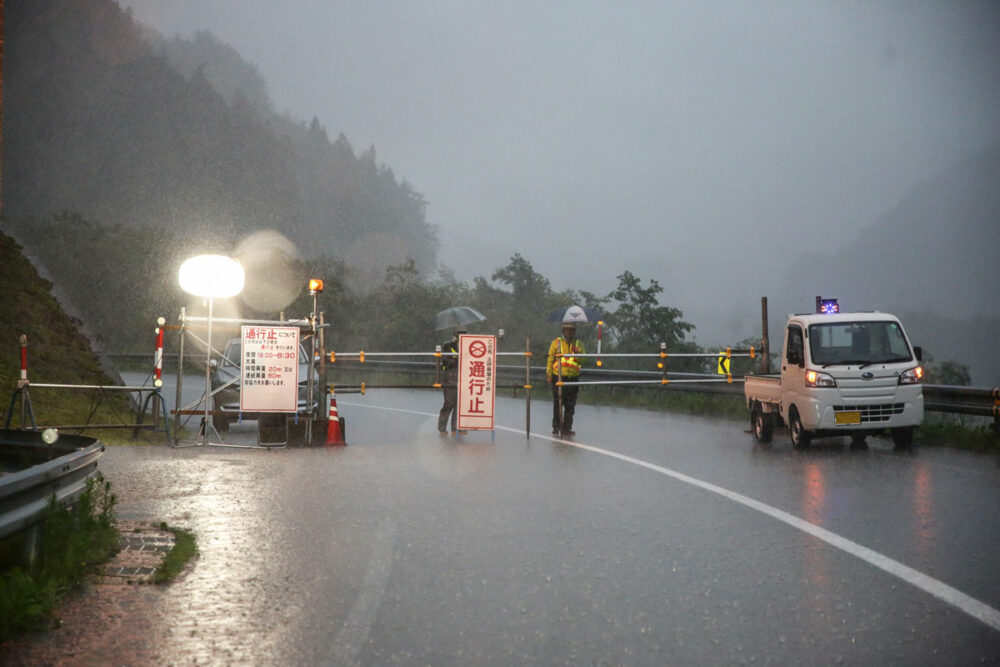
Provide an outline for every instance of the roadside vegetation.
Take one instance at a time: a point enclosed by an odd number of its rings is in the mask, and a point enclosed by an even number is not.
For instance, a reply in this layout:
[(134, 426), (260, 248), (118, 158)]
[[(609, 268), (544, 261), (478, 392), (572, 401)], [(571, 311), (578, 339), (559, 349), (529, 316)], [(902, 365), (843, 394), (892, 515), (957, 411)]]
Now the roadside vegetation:
[(86, 489), (74, 505), (68, 508), (59, 508), (53, 505), (49, 516), (41, 527), (41, 541), (33, 563), (27, 557), (26, 535), (22, 532), (0, 541), (0, 641), (26, 632), (50, 627), (57, 602), (61, 596), (82, 586), (86, 577), (96, 566), (108, 560), (118, 549), (118, 533), (114, 526), (116, 497), (110, 490), (110, 484), (99, 475), (88, 481)]
[(161, 565), (157, 570), (152, 579), (153, 583), (163, 583), (169, 581), (179, 573), (189, 561), (198, 554), (196, 540), (194, 534), (184, 529), (169, 526), (165, 523), (161, 523), (161, 530), (172, 532), (175, 540), (174, 546), (166, 555)]
[[(0, 641), (26, 632), (50, 627), (59, 598), (83, 585), (86, 576), (115, 554), (119, 546), (114, 513), (117, 500), (108, 481), (101, 476), (89, 480), (85, 491), (71, 508), (53, 508), (42, 528), (33, 563), (29, 562), (25, 533), (19, 533), (0, 540)], [(10, 238), (0, 233), (0, 336), (0, 386), (5, 416), (11, 411), (11, 428), (20, 428), (21, 402), (16, 392), (20, 375), (21, 334), (28, 337), (28, 380), (48, 384), (114, 385), (113, 379), (101, 367), (87, 337), (81, 332), (81, 322), (67, 315), (52, 293), (52, 283), (42, 278)], [(94, 390), (67, 390), (35, 388), (29, 392), (35, 425), (133, 423), (131, 407), (123, 394), (110, 394)], [(157, 582), (171, 579), (196, 552), (193, 534), (174, 528), (177, 544), (156, 576)], [(99, 439), (106, 444), (130, 442), (132, 430), (62, 429)], [(140, 432), (140, 441), (163, 442), (163, 434)]]
[(946, 445), (951, 447), (982, 452), (1000, 452), (1000, 434), (995, 430), (991, 419), (983, 417), (971, 417), (956, 415), (929, 413), (924, 422), (915, 432), (915, 439), (918, 444), (926, 446)]
[[(52, 293), (53, 285), (42, 277), (14, 241), (0, 232), (0, 313), (0, 381), (5, 421), (9, 410), (13, 429), (20, 426), (21, 402), (16, 394), (20, 377), (21, 349), (21, 335), (27, 338), (28, 381), (47, 384), (113, 385), (110, 375), (102, 369), (89, 340), (81, 331), (82, 323), (67, 314)], [(128, 400), (122, 395), (107, 395), (94, 390), (65, 390), (29, 387), (30, 402), (36, 426), (93, 423), (116, 423), (129, 412)]]

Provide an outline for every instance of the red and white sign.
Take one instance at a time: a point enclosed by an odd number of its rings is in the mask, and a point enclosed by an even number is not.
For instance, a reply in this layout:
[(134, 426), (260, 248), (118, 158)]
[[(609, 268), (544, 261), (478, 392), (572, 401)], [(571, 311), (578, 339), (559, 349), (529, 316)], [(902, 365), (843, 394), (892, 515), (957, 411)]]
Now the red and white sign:
[(458, 428), (492, 430), (494, 426), (496, 352), (496, 337), (491, 335), (460, 335), (459, 341), (458, 414)]
[(270, 327), (242, 326), (241, 331), (241, 366), (242, 384), (240, 394), (241, 411), (249, 412), (295, 412), (297, 407), (299, 331), (298, 327)]

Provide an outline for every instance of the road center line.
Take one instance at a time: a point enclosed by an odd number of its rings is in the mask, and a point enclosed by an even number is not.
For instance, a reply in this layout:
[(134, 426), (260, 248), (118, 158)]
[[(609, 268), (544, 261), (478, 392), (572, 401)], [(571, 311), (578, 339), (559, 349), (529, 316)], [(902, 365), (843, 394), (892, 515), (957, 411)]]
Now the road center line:
[[(616, 459), (659, 473), (723, 497), (764, 514), (815, 537), (892, 575), (931, 595), (982, 622), (1000, 632), (1000, 611), (944, 583), (906, 565), (837, 534), (779, 509), (738, 493), (661, 466), (599, 447), (540, 434), (532, 434), (532, 437), (556, 442)], [(363, 407), (433, 417), (438, 413), (433, 413), (354, 403), (349, 403), (353, 407)], [(525, 435), (524, 430), (496, 425), (496, 430)]]
[(372, 625), (383, 598), (392, 567), (392, 559), (396, 535), (396, 525), (387, 519), (380, 527), (376, 534), (368, 569), (361, 585), (359, 595), (351, 607), (346, 620), (334, 639), (330, 656), (332, 664), (357, 665), (357, 658), (368, 639)]

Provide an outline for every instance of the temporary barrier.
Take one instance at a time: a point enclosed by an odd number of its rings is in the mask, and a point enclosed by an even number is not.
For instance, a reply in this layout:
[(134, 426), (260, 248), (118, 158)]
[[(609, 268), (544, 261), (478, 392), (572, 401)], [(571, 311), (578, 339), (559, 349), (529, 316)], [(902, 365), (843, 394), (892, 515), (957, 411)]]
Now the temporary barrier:
[[(158, 430), (159, 419), (162, 415), (162, 426), (168, 440), (170, 436), (168, 421), (159, 386), (86, 385), (80, 384), (45, 383), (34, 383), (28, 380), (28, 344), (26, 335), (20, 335), (21, 365), (18, 387), (12, 396), (3, 427), (10, 429), (15, 407), (20, 401), (20, 413), (19, 428), (37, 430), (48, 428), (56, 428), (64, 430), (110, 429)], [(79, 390), (97, 392), (98, 397), (119, 392), (133, 393), (137, 395), (134, 423), (127, 423), (123, 420), (117, 423), (94, 423), (89, 421), (81, 424), (55, 424), (39, 426), (36, 422), (31, 400), (31, 389)], [(151, 401), (154, 401), (153, 423), (143, 424), (143, 418)], [(96, 411), (95, 407), (91, 412), (91, 417)]]
[[(728, 359), (736, 357), (757, 358), (757, 349), (741, 350), (727, 349), (721, 352), (701, 353), (668, 353), (662, 343), (659, 352), (647, 353), (571, 354), (559, 355), (580, 358), (595, 358), (603, 364), (603, 359), (646, 358), (659, 360), (657, 366), (661, 371), (659, 379), (618, 378), (609, 380), (578, 380), (575, 385), (609, 385), (628, 386), (681, 384), (685, 385), (730, 384), (743, 378), (729, 374), (723, 376), (687, 373), (672, 373), (668, 376), (664, 362), (668, 357), (687, 358), (715, 358), (721, 355)], [(368, 351), (346, 352), (324, 351), (324, 360), (332, 364), (350, 362), (366, 365), (378, 364), (380, 359), (391, 359), (431, 357), (437, 359), (448, 356), (457, 356), (456, 352), (443, 352), (438, 345), (434, 352), (374, 352)], [(524, 381), (520, 383), (496, 383), (496, 389), (525, 389), (525, 432), (530, 437), (531, 428), (530, 407), (532, 385), (530, 339), (526, 339), (525, 352), (497, 352), (498, 357), (524, 357)], [(368, 381), (355, 385), (337, 384), (342, 393), (363, 393), (370, 389), (390, 388), (403, 389), (443, 389), (440, 373), (440, 363), (435, 363), (435, 381), (428, 384), (404, 383), (375, 383)], [(401, 372), (411, 371), (417, 373), (426, 372), (427, 364), (392, 362), (395, 369)], [(562, 378), (558, 376), (554, 383), (558, 387), (563, 386)], [(584, 369), (584, 373), (602, 372)], [(505, 377), (511, 377), (511, 373), (505, 373)]]
[[(322, 313), (317, 313), (317, 295), (323, 291), (322, 280), (309, 280), (309, 292), (312, 297), (312, 311), (306, 318), (273, 320), (213, 317), (212, 299), (208, 299), (208, 317), (188, 315), (186, 308), (180, 312), (176, 396), (174, 415), (175, 435), (181, 432), (181, 417), (202, 416), (197, 440), (181, 443), (177, 435), (173, 446), (212, 445), (234, 447), (248, 447), (241, 444), (227, 443), (220, 432), (228, 429), (229, 420), (256, 419), (258, 430), (256, 447), (285, 447), (291, 424), (302, 427), (304, 444), (313, 444), (313, 424), (319, 420), (317, 401), (321, 381), (316, 371), (317, 356), (322, 344)], [(198, 399), (186, 405), (182, 401), (182, 388), (185, 363), (185, 342), (189, 337), (205, 349), (204, 391)], [(239, 331), (239, 363), (214, 347), (212, 341), (213, 327), (219, 330)], [(239, 386), (239, 402), (231, 407), (218, 404), (218, 393)], [(283, 429), (285, 436), (281, 441), (264, 438), (264, 432), (272, 433)], [(295, 371), (304, 356), (306, 365), (305, 380), (299, 380), (303, 373)], [(303, 340), (308, 341), (310, 349), (303, 354), (299, 353)], [(294, 391), (284, 391), (289, 381), (295, 382)], [(251, 393), (255, 395), (250, 403), (243, 401)], [(202, 328), (207, 332), (204, 339), (199, 334)], [(299, 396), (299, 389), (304, 390), (305, 396)]]
[[(360, 364), (368, 363), (370, 359), (387, 358), (411, 358), (432, 357), (439, 360), (443, 357), (458, 357), (458, 352), (442, 352), (440, 346), (436, 346), (435, 352), (367, 352), (363, 351), (349, 352), (324, 351), (323, 357), (331, 364), (354, 361)], [(530, 339), (527, 339), (525, 352), (495, 352), (495, 356), (516, 356), (525, 358), (525, 382), (521, 384), (495, 384), (494, 388), (524, 389), (526, 393), (525, 399), (526, 411), (525, 424), (527, 433), (530, 433), (530, 403), (532, 386), (530, 382), (530, 361), (532, 354), (530, 350)], [(441, 390), (445, 387), (440, 376), (441, 365), (439, 362), (434, 364), (435, 381), (430, 384), (376, 384), (365, 382), (358, 385), (337, 385), (350, 393), (365, 393), (367, 389), (388, 388), (432, 389)], [(493, 430), (489, 426), (483, 430)]]
[[(313, 444), (312, 426), (317, 417), (315, 396), (319, 380), (316, 376), (316, 333), (318, 328), (315, 316), (297, 320), (262, 320), (238, 318), (213, 318), (211, 323), (217, 330), (239, 332), (241, 337), (249, 330), (251, 334), (297, 330), (304, 339), (312, 342), (312, 352), (306, 352), (306, 395), (293, 406), (260, 409), (244, 412), (241, 406), (225, 411), (221, 405), (213, 405), (218, 394), (234, 386), (245, 387), (242, 364), (238, 364), (200, 335), (203, 328), (207, 332), (210, 318), (188, 315), (184, 308), (180, 315), (176, 395), (176, 408), (173, 412), (176, 434), (182, 431), (181, 417), (202, 416), (197, 440), (183, 443), (176, 436), (173, 446), (211, 445), (233, 447), (248, 447), (227, 442), (220, 431), (227, 430), (230, 420), (256, 420), (258, 425), (257, 447), (271, 448), (286, 446), (288, 439), (276, 440), (264, 436), (262, 429), (273, 432), (276, 418), (260, 419), (261, 415), (272, 413), (281, 416), (281, 424), (287, 433), (288, 420), (292, 419), (302, 427), (304, 444)], [(199, 398), (186, 405), (182, 399), (184, 370), (187, 360), (185, 349), (188, 338), (206, 349), (204, 391)], [(213, 372), (220, 378), (219, 368), (233, 371), (233, 377), (218, 382), (213, 387)], [(284, 360), (283, 356), (273, 362), (278, 363)], [(262, 365), (261, 375), (267, 374)]]

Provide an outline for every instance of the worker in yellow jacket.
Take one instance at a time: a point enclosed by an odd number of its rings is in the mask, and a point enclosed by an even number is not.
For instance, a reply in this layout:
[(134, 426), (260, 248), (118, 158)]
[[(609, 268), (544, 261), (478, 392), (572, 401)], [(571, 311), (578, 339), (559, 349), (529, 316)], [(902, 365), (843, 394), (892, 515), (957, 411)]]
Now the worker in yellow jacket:
[(553, 402), (553, 416), (552, 427), (554, 435), (574, 436), (573, 423), (579, 388), (576, 384), (580, 375), (582, 359), (574, 355), (585, 354), (585, 349), (581, 341), (576, 338), (576, 324), (563, 322), (561, 335), (552, 341), (548, 353), (546, 371), (547, 382), (552, 386)]

